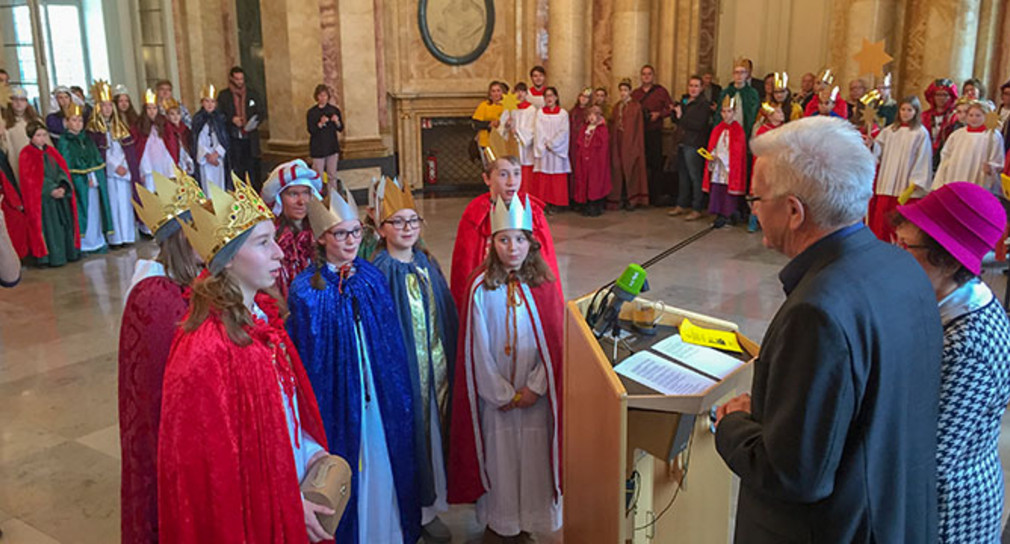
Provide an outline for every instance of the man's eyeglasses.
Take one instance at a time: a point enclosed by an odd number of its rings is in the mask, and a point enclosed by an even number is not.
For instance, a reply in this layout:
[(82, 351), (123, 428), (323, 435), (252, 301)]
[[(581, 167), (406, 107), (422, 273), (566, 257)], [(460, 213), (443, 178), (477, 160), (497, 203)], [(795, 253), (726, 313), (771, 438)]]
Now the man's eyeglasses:
[(928, 249), (930, 246), (923, 244), (909, 244), (901, 240), (897, 240), (895, 243), (896, 245), (905, 250), (914, 249)]
[(754, 203), (762, 200), (762, 196), (752, 195), (748, 195), (744, 197), (745, 202), (751, 207), (753, 207)]
[(388, 224), (399, 230), (406, 230), (409, 225), (410, 231), (418, 228), (425, 223), (421, 217), (416, 216), (409, 219), (398, 218), (388, 219), (382, 222), (382, 224)]
[(342, 242), (346, 240), (348, 236), (350, 236), (355, 239), (360, 239), (363, 233), (363, 229), (359, 226), (349, 231), (343, 230), (330, 231), (330, 233), (334, 238), (337, 242)]

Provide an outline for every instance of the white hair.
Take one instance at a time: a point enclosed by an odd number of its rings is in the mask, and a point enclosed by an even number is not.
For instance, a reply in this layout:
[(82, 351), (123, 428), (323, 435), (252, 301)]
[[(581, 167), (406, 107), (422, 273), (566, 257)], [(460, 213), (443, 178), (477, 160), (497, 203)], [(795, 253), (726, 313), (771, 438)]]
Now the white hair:
[(755, 157), (763, 157), (765, 179), (773, 194), (768, 196), (794, 195), (803, 202), (813, 223), (823, 228), (836, 228), (858, 221), (866, 212), (872, 192), (875, 169), (874, 158), (863, 142), (860, 133), (849, 123), (841, 119), (822, 116), (816, 116), (788, 123), (751, 141), (751, 149)]

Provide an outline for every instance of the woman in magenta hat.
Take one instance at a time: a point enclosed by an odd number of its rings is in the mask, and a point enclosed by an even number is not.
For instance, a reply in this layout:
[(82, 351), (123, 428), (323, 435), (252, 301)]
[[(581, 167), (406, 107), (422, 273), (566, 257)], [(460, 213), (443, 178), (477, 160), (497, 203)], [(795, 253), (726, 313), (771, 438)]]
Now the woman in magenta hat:
[(982, 258), (995, 247), (1006, 225), (1006, 214), (999, 201), (984, 188), (964, 181), (944, 185), (916, 203), (898, 207), (894, 221), (898, 244), (910, 252), (926, 272), (935, 290), (944, 330), (938, 429), (937, 476), (940, 542), (999, 542), (1004, 493), (1003, 475), (997, 449), (1002, 416), (1010, 398), (1010, 325), (1006, 313), (987, 285), (979, 279)]

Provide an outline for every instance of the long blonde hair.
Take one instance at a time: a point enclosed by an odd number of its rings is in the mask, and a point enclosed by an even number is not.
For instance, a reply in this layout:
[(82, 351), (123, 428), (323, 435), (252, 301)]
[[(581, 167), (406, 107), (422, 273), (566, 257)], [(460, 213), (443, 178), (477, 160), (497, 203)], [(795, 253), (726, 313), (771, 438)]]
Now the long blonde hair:
[[(225, 270), (218, 274), (198, 278), (193, 282), (189, 316), (183, 324), (183, 330), (187, 332), (195, 331), (212, 313), (216, 313), (224, 325), (229, 339), (238, 346), (248, 346), (252, 340), (245, 328), (253, 324), (252, 316), (245, 305), (241, 289), (236, 281), (230, 277), (229, 271)], [(278, 306), (279, 315), (283, 318), (287, 316), (287, 306), (274, 288), (262, 290), (272, 297)]]
[[(555, 280), (554, 274), (541, 255), (541, 244), (535, 240), (530, 232), (524, 230), (523, 234), (531, 244), (527, 256), (520, 268), (513, 274), (522, 282), (534, 287), (551, 282)], [(484, 273), (483, 285), (488, 289), (494, 289), (508, 282), (511, 272), (507, 269), (498, 256), (496, 250), (492, 247), (480, 268)]]

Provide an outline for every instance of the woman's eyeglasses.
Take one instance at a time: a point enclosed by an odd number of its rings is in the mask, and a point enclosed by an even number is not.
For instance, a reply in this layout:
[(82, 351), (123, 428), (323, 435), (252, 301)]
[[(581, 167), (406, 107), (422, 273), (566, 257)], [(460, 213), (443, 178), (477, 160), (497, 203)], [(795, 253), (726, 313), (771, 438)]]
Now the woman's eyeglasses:
[(419, 228), (424, 224), (424, 220), (420, 217), (415, 216), (415, 217), (408, 219), (399, 218), (388, 219), (383, 221), (382, 224), (387, 224), (392, 226), (398, 230), (406, 230), (408, 226), (412, 230)]

